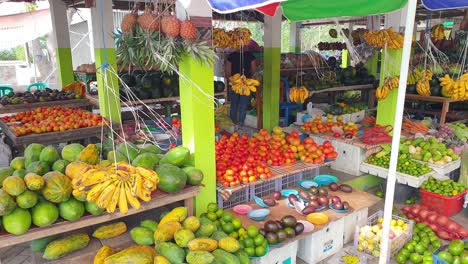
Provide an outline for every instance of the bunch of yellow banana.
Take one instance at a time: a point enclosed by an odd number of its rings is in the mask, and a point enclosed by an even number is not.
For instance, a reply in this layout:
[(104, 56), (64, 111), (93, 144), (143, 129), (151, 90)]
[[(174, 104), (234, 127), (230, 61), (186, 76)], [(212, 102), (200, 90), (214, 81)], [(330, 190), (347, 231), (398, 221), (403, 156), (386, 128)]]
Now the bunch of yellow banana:
[(409, 73), (407, 83), (409, 85), (414, 85), (425, 76), (426, 76), (426, 79), (431, 80), (432, 80), (433, 75), (432, 71), (428, 69), (424, 70), (422, 70), (418, 68), (415, 69)]
[(299, 88), (295, 87), (291, 87), (289, 91), (289, 98), (290, 102), (297, 103), (297, 102), (304, 103), (304, 101), (308, 98), (309, 94), (309, 93), (308, 89), (304, 86), (300, 86)]
[(138, 198), (144, 201), (150, 201), (152, 191), (156, 190), (159, 179), (155, 171), (141, 167), (136, 167), (124, 162), (120, 162), (104, 167), (95, 167), (80, 175), (72, 179), (73, 195), (76, 197), (82, 194), (86, 196), (86, 201), (95, 202), (101, 208), (105, 208), (108, 213), (113, 213), (118, 205), (120, 212), (124, 214), (128, 212), (128, 203), (135, 209), (140, 209), (140, 202)]
[(250, 79), (245, 76), (246, 75), (241, 75), (238, 73), (228, 78), (230, 79), (229, 80), (229, 84), (232, 88), (235, 93), (246, 96), (250, 96), (251, 92), (256, 92), (257, 88), (260, 84), (259, 80), (254, 79)]
[(435, 39), (436, 40), (443, 40), (445, 39), (444, 26), (441, 24), (439, 24), (435, 26), (432, 28), (431, 34), (431, 37)]
[(388, 96), (390, 91), (389, 87), (384, 85), (385, 86), (381, 86), (377, 87), (376, 92), (376, 98), (380, 101), (386, 99)]
[(419, 95), (425, 96), (429, 96), (431, 95), (430, 88), (429, 80), (425, 78), (423, 78), (417, 82), (416, 86), (416, 90)]
[(383, 88), (384, 87), (388, 87), (388, 90), (392, 90), (393, 89), (398, 88), (399, 84), (399, 77), (397, 76), (393, 77), (386, 77), (384, 80)]
[(403, 43), (404, 37), (403, 35), (399, 33), (394, 31), (393, 26), (388, 29), (384, 29), (377, 31), (370, 31), (364, 32), (363, 37), (366, 42), (370, 45), (379, 48), (384, 48), (387, 44), (387, 48), (392, 49), (399, 49), (403, 47)]
[(445, 94), (450, 94), (452, 99), (468, 99), (468, 73), (464, 73), (458, 80), (454, 80), (447, 74), (443, 77), (439, 78), (440, 84)]
[(213, 43), (215, 47), (220, 48), (229, 48), (240, 49), (243, 45), (248, 45), (251, 39), (251, 33), (249, 29), (245, 28), (237, 28), (232, 31), (226, 31), (216, 27), (213, 31)]

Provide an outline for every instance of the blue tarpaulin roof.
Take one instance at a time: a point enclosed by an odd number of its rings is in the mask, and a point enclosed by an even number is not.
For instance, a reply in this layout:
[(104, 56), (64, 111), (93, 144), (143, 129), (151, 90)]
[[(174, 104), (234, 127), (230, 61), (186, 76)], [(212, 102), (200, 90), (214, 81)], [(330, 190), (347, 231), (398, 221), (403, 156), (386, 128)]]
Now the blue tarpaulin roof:
[(467, 8), (468, 6), (468, 0), (422, 0), (423, 5), (428, 9), (431, 10), (439, 10), (450, 9), (463, 8)]

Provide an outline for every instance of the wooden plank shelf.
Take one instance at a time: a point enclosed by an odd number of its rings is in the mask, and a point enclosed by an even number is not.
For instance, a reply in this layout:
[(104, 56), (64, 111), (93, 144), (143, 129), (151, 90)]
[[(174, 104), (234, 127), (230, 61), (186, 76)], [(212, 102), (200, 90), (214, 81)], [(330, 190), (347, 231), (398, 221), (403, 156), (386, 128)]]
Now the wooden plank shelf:
[(90, 105), (90, 101), (87, 99), (72, 99), (68, 100), (61, 100), (44, 102), (30, 103), (25, 103), (13, 105), (0, 105), (0, 114), (4, 114), (22, 112), (31, 110), (40, 107), (48, 107), (59, 106), (71, 108), (81, 108), (86, 107)]
[(123, 214), (117, 211), (117, 212), (110, 214), (105, 213), (98, 216), (89, 215), (82, 217), (78, 220), (73, 222), (67, 221), (58, 222), (50, 226), (33, 228), (26, 233), (18, 236), (10, 234), (0, 234), (0, 248), (6, 247), (31, 241), (40, 238), (53, 235), (67, 232), (91, 226), (122, 218), (160, 207), (162, 206), (180, 201), (184, 201), (185, 205), (188, 209), (189, 215), (193, 214), (193, 197), (197, 196), (200, 192), (200, 186), (189, 186), (178, 192), (171, 194), (158, 191), (154, 192), (153, 195), (152, 200), (148, 202), (142, 202), (140, 209), (129, 208), (128, 214)]
[[(406, 94), (406, 100), (421, 101), (438, 103), (442, 103), (442, 108), (437, 115), (440, 115), (440, 124), (444, 124), (446, 120), (446, 116), (449, 111), (450, 105), (450, 103), (467, 101), (463, 99), (455, 99), (443, 97), (433, 96), (423, 96), (415, 94)], [(410, 109), (406, 108), (407, 111), (412, 112), (419, 112), (425, 114), (435, 114), (431, 112), (426, 110)]]
[(15, 146), (27, 145), (32, 143), (51, 144), (62, 143), (76, 140), (89, 138), (96, 137), (100, 138), (102, 133), (106, 134), (110, 131), (108, 127), (97, 126), (81, 128), (57, 132), (51, 132), (39, 134), (30, 134), (21, 136), (17, 136), (13, 131), (8, 124), (0, 120), (0, 126), (7, 137), (12, 141)]
[[(150, 99), (146, 99), (138, 101), (133, 101), (121, 102), (121, 106), (134, 106), (146, 104), (147, 105), (152, 104), (156, 104), (165, 102), (169, 102), (176, 101), (180, 100), (180, 97), (165, 97), (167, 98)], [(99, 106), (99, 100), (98, 96), (94, 95), (87, 95), (86, 97), (92, 105), (97, 106)], [(217, 97), (225, 97), (227, 96), (227, 92), (221, 92), (219, 93), (215, 93), (214, 96)]]
[(323, 89), (322, 90), (312, 91), (310, 93), (311, 95), (319, 93), (338, 92), (344, 91), (361, 90), (373, 89), (374, 88), (373, 84), (365, 84), (361, 85), (357, 85), (345, 86), (341, 86)]

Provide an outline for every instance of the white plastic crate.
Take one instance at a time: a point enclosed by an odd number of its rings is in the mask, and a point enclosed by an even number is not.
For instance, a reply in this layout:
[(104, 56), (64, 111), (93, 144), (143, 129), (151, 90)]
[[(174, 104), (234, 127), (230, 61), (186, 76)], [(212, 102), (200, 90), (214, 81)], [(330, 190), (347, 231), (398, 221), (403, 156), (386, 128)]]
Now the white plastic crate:
[(346, 244), (349, 242), (353, 241), (355, 233), (356, 226), (362, 226), (366, 224), (367, 223), (368, 215), (368, 208), (362, 208), (362, 209), (358, 211), (354, 211), (348, 215), (347, 214), (344, 218), (344, 232), (343, 236), (344, 238), (344, 242), (342, 243)]
[(250, 200), (253, 200), (255, 195), (256, 196), (261, 197), (265, 197), (271, 194), (275, 191), (277, 191), (281, 190), (281, 179), (277, 179), (273, 180), (269, 179), (265, 180), (261, 183), (250, 187)]
[(357, 123), (360, 122), (364, 119), (365, 114), (365, 110), (360, 110), (362, 111), (356, 112), (351, 114), (350, 121)]
[(303, 180), (308, 179), (312, 179), (316, 176), (319, 175), (320, 170), (319, 166), (318, 168), (310, 169), (311, 170), (306, 170), (302, 172), (302, 178)]
[(293, 242), (288, 242), (284, 243), (281, 247), (270, 247), (270, 252), (263, 257), (250, 259), (252, 264), (296, 264), (296, 257), (298, 246), (298, 240)]
[(310, 264), (317, 263), (334, 254), (340, 251), (343, 247), (344, 220), (342, 217), (341, 219), (331, 222), (324, 228), (303, 239), (299, 241), (297, 256), (306, 262)]
[[(368, 235), (363, 238), (366, 243), (364, 248), (360, 249), (363, 245), (359, 243), (360, 230), (362, 226), (356, 226), (355, 231), (354, 243), (354, 247), (359, 251), (372, 255), (376, 257), (380, 254), (380, 239), (376, 238), (378, 237), (372, 233), (368, 233)], [(387, 255), (389, 259), (397, 253), (404, 245), (408, 241), (412, 238), (413, 221), (393, 215), (392, 214), (392, 219), (404, 221), (409, 226), (398, 236), (394, 237), (391, 241), (390, 251)], [(376, 212), (376, 213), (369, 217), (366, 224), (370, 226), (374, 225), (378, 223), (378, 218), (382, 217), (383, 219), (384, 212), (381, 210)]]
[[(396, 179), (398, 183), (404, 184), (408, 185), (412, 187), (419, 188), (425, 180), (435, 173), (434, 171), (425, 174), (418, 177), (398, 172), (396, 174)], [(370, 164), (363, 162), (360, 166), (360, 170), (363, 172), (371, 174), (386, 179), (388, 174), (388, 169), (378, 166), (371, 164)]]
[(349, 144), (335, 140), (333, 140), (332, 143), (335, 148), (335, 150), (338, 154), (335, 162), (331, 164), (331, 168), (335, 170), (341, 171), (352, 175), (359, 176), (363, 173), (360, 170), (360, 165), (366, 158), (366, 150), (357, 146)]
[(425, 164), (434, 170), (436, 175), (442, 177), (440, 176), (444, 176), (459, 168), (460, 168), (461, 162), (461, 158), (457, 159), (459, 160), (453, 161), (444, 165), (438, 165), (430, 163), (417, 160), (414, 161), (416, 161)]
[(244, 125), (249, 127), (256, 128), (257, 128), (257, 116), (255, 116), (247, 114), (245, 119), (244, 121)]
[(292, 188), (297, 186), (297, 182), (301, 180), (302, 180), (302, 172), (299, 172), (285, 176), (278, 180), (281, 180), (281, 190), (284, 189)]

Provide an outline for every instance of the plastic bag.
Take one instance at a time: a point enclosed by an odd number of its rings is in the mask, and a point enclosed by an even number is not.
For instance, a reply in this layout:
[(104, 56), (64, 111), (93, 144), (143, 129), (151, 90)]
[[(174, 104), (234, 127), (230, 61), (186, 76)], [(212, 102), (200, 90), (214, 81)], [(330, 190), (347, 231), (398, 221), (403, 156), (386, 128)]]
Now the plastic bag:
[(10, 148), (4, 141), (4, 136), (1, 136), (0, 139), (0, 167), (10, 166), (9, 165), (12, 158), (12, 152)]

